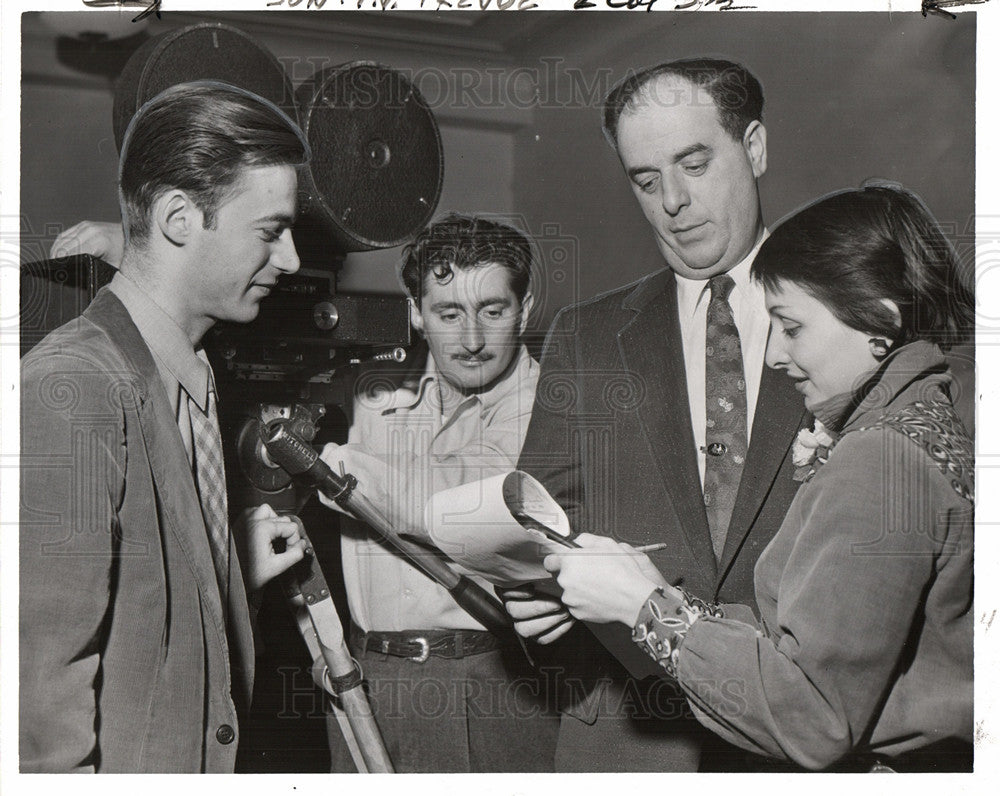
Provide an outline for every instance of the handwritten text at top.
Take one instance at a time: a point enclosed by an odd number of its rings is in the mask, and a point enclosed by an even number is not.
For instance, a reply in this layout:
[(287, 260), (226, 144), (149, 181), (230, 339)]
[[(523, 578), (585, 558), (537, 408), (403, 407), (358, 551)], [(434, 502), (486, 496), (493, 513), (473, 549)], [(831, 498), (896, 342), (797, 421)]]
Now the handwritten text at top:
[[(439, 11), (447, 9), (477, 9), (485, 11), (494, 8), (498, 10), (532, 10), (540, 5), (534, 0), (419, 0), (419, 9), (427, 8)], [(398, 8), (397, 0), (268, 0), (267, 7), (297, 8), (302, 10), (321, 9), (329, 2), (331, 6), (350, 6), (358, 9), (381, 10), (393, 10)]]
[[(673, 4), (673, 10), (698, 10), (711, 7), (721, 11), (743, 9), (751, 9), (755, 6), (748, 5), (734, 6), (734, 0), (682, 0)], [(607, 8), (618, 9), (635, 10), (642, 9), (650, 12), (658, 0), (603, 0)], [(574, 0), (574, 10), (580, 10), (597, 7), (599, 3), (592, 0)]]

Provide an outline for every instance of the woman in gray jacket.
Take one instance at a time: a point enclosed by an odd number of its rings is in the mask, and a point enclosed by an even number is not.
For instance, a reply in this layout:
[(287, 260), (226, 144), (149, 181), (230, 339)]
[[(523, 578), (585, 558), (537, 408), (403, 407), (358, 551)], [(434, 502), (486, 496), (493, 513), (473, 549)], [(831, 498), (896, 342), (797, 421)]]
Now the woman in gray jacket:
[(765, 361), (794, 379), (817, 423), (801, 432), (791, 452), (801, 486), (781, 526), (755, 566), (755, 588), (760, 617), (747, 606), (709, 604), (667, 583), (644, 555), (609, 539), (581, 534), (582, 550), (559, 549), (545, 559), (564, 591), (562, 600), (576, 618), (593, 622), (621, 622), (633, 628), (633, 639), (679, 683), (699, 721), (728, 741), (750, 751), (812, 769), (885, 765), (896, 770), (971, 770), (973, 719), (973, 444), (951, 404), (949, 374), (941, 349), (972, 333), (973, 298), (958, 277), (956, 255), (919, 199), (897, 187), (873, 186), (832, 195), (799, 212), (777, 228), (760, 250), (752, 271), (765, 287), (772, 327)]

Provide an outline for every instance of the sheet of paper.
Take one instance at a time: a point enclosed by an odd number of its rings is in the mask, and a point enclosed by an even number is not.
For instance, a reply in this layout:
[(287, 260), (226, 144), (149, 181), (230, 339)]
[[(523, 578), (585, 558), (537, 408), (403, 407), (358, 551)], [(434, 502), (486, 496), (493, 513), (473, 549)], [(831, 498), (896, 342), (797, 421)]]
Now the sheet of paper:
[(550, 578), (541, 563), (547, 552), (558, 547), (558, 543), (549, 541), (541, 531), (525, 528), (514, 515), (528, 515), (563, 536), (570, 536), (569, 522), (565, 514), (540, 483), (526, 473), (516, 471), (463, 485), (437, 493), (430, 498), (425, 507), (425, 525), (434, 544), (457, 563), (497, 585), (508, 586)]

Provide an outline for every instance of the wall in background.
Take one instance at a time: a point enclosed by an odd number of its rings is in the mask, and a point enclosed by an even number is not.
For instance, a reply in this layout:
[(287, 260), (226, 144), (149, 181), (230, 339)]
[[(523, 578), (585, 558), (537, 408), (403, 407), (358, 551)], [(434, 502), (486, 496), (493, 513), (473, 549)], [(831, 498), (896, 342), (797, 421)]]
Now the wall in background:
[[(896, 180), (917, 191), (960, 243), (970, 248), (974, 203), (975, 14), (963, 14), (953, 21), (911, 14), (446, 14), (268, 14), (167, 14), (150, 25), (149, 33), (206, 20), (231, 22), (264, 41), (298, 82), (318, 68), (353, 60), (374, 60), (406, 71), (423, 90), (439, 120), (445, 152), (445, 182), (439, 210), (494, 213), (519, 223), (538, 238), (545, 266), (532, 330), (543, 331), (560, 306), (634, 280), (663, 264), (618, 163), (600, 135), (600, 103), (607, 88), (629, 70), (674, 57), (712, 53), (744, 62), (764, 83), (770, 164), (761, 185), (766, 220), (771, 223), (818, 195), (875, 177)], [(56, 59), (55, 34), (35, 15), (23, 16), (21, 205), (24, 261), (43, 256), (57, 231), (83, 218), (115, 219), (118, 213), (114, 187), (117, 159), (110, 123), (112, 92), (109, 81), (71, 69)], [(339, 281), (344, 290), (396, 291), (397, 250), (351, 255)]]
[[(152, 35), (202, 21), (223, 21), (236, 25), (257, 38), (275, 54), (296, 85), (318, 69), (358, 60), (374, 61), (402, 70), (424, 88), (438, 120), (445, 154), (445, 178), (439, 208), (507, 214), (513, 211), (514, 129), (530, 123), (531, 111), (492, 107), (483, 112), (452, 97), (457, 74), (468, 73), (485, 65), (482, 57), (471, 60), (462, 48), (448, 48), (424, 35), (357, 34), (351, 42), (351, 29), (330, 28), (331, 15), (310, 15), (310, 24), (275, 24), (296, 14), (269, 15), (266, 25), (258, 14), (163, 14), (162, 23), (152, 19), (147, 32)], [(56, 34), (39, 14), (25, 14), (22, 21), (22, 151), (21, 170), (22, 262), (44, 258), (58, 232), (83, 219), (114, 220), (120, 216), (115, 192), (117, 157), (111, 121), (113, 89), (111, 80), (68, 67), (57, 58)], [(400, 292), (395, 270), (400, 257), (398, 249), (351, 255), (338, 279), (341, 289), (366, 292)], [(494, 68), (510, 69), (510, 62), (496, 52), (487, 61)]]
[[(603, 61), (615, 81), (632, 69), (674, 58), (705, 54), (722, 56), (745, 63), (763, 84), (765, 93), (764, 121), (768, 134), (768, 168), (760, 183), (765, 219), (769, 225), (814, 198), (833, 190), (857, 186), (868, 177), (895, 180), (918, 192), (943, 224), (961, 235), (971, 252), (975, 175), (975, 27), (973, 15), (965, 15), (949, 25), (930, 24), (918, 14), (804, 14), (680, 15), (653, 35), (639, 31)], [(600, 135), (600, 104), (589, 106), (535, 111), (535, 128), (518, 133), (515, 205), (537, 231), (547, 222), (578, 241), (579, 262), (573, 276), (551, 286), (550, 307), (559, 306), (622, 285), (664, 265), (615, 154)], [(572, 76), (562, 76), (563, 96), (571, 95)], [(565, 50), (566, 65), (586, 67)]]

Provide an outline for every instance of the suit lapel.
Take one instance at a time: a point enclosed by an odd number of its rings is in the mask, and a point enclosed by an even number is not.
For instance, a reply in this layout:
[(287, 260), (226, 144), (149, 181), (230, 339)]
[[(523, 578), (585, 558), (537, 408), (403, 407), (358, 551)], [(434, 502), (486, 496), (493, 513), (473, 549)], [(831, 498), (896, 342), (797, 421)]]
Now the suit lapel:
[(703, 500), (691, 423), (676, 294), (676, 281), (668, 269), (653, 276), (634, 291), (626, 301), (638, 314), (618, 332), (619, 348), (626, 370), (644, 376), (647, 397), (638, 412), (647, 443), (658, 468), (658, 474), (667, 492), (679, 526), (690, 548), (706, 572), (715, 578), (716, 566)]
[[(225, 648), (227, 641), (219, 588), (214, 569), (212, 555), (191, 468), (159, 373), (148, 348), (124, 307), (114, 294), (105, 289), (95, 299), (86, 312), (87, 318), (107, 332), (129, 363), (130, 369), (141, 377), (145, 387), (145, 394), (139, 409), (140, 425), (156, 491), (160, 502), (161, 520), (177, 540), (197, 581), (202, 600), (214, 625), (220, 633)], [(242, 612), (248, 611), (244, 600)]]
[(803, 427), (808, 414), (805, 410), (802, 397), (794, 388), (792, 380), (784, 373), (765, 366), (762, 375), (749, 448), (719, 567), (719, 579), (723, 577), (742, 544), (761, 508), (799, 428)]

